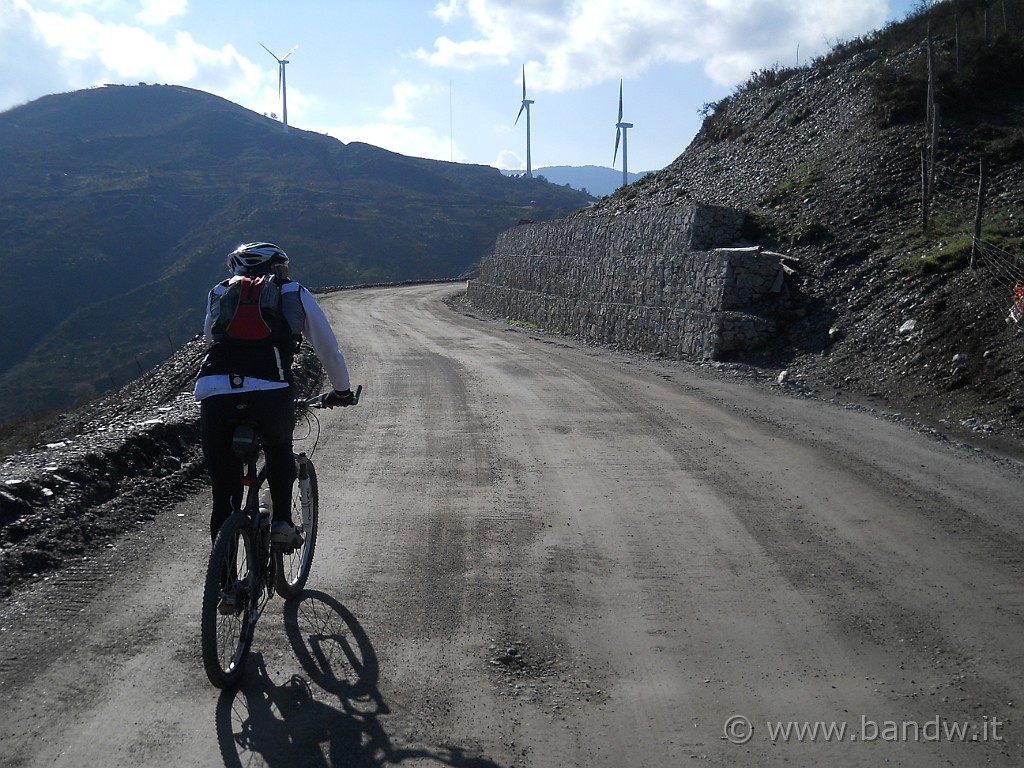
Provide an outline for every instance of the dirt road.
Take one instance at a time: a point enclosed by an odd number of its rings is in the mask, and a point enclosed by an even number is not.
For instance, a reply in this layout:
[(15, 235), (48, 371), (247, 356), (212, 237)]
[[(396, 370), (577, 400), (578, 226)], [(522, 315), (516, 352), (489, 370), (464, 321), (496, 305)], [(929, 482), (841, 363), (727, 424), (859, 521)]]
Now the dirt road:
[(307, 594), (290, 606), (275, 598), (259, 625), (248, 673), (239, 692), (220, 694), (206, 682), (198, 651), (199, 586), (207, 548), (205, 497), (192, 498), (83, 563), (0, 604), (0, 764), (7, 766), (379, 766), (677, 766), (695, 759), (718, 765), (1021, 765), (1024, 760), (1024, 645), (1021, 469), (876, 416), (675, 365), (637, 360), (455, 312), (441, 301), (460, 285), (341, 292), (324, 300), (365, 396), (358, 408), (327, 412), (315, 457), (321, 484), (321, 537)]

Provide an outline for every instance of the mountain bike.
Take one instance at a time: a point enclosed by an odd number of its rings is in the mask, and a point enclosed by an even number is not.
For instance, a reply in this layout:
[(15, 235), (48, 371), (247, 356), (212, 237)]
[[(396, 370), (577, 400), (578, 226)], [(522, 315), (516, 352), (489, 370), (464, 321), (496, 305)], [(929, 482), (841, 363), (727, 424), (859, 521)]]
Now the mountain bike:
[[(212, 548), (205, 579), (201, 618), (201, 646), (205, 671), (212, 684), (219, 688), (231, 688), (240, 679), (252, 642), (256, 624), (275, 592), (287, 601), (297, 597), (305, 587), (313, 560), (318, 530), (318, 493), (316, 471), (310, 458), (316, 447), (316, 438), (309, 453), (295, 453), (297, 478), (292, 492), (292, 517), (302, 539), (301, 545), (295, 548), (271, 544), (271, 505), (259, 435), (253, 422), (241, 419), (234, 428), (232, 451), (242, 460), (244, 500), (222, 525)], [(296, 413), (305, 416), (311, 432), (314, 422), (319, 436), (319, 421), (312, 409), (324, 408), (325, 393), (309, 399), (296, 400)], [(355, 390), (353, 404), (358, 404), (362, 386)]]

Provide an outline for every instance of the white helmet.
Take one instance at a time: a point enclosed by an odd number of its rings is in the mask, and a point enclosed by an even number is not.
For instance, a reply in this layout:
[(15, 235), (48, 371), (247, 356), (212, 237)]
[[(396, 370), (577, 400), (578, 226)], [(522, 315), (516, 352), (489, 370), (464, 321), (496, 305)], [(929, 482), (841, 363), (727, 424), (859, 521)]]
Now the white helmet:
[(264, 268), (279, 264), (287, 264), (289, 260), (287, 255), (279, 246), (265, 242), (254, 242), (238, 246), (228, 257), (229, 270), (235, 275), (244, 275), (255, 269)]

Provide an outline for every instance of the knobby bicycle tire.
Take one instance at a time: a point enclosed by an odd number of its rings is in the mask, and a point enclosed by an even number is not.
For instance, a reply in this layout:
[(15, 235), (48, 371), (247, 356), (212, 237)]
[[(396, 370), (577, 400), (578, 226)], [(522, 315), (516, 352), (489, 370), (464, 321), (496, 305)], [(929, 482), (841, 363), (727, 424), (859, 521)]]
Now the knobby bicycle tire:
[[(205, 581), (201, 618), (201, 647), (205, 670), (212, 685), (222, 689), (234, 686), (241, 676), (251, 646), (258, 610), (259, 595), (257, 591), (258, 567), (254, 543), (250, 534), (250, 517), (241, 513), (235, 513), (228, 518), (221, 528), (212, 549)], [(227, 614), (220, 611), (220, 604), (226, 589), (235, 593), (238, 609)]]
[[(308, 515), (303, 513), (301, 494), (301, 480), (297, 480), (293, 487), (291, 507), (293, 520), (302, 526), (303, 545), (299, 548), (294, 550), (282, 550), (276, 547), (273, 550), (275, 570), (275, 584), (277, 593), (286, 600), (295, 598), (302, 592), (308, 579), (314, 555), (318, 530), (318, 489), (315, 469), (312, 461), (307, 458), (306, 463), (309, 478), (310, 500)], [(300, 460), (296, 457), (297, 466)]]

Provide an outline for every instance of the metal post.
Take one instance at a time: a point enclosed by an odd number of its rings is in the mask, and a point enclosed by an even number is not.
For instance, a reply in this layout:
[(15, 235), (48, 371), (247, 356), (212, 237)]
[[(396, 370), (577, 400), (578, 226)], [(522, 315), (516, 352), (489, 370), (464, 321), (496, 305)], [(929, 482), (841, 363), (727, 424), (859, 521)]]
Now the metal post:
[(981, 237), (981, 233), (987, 181), (987, 165), (986, 160), (983, 156), (980, 161), (980, 174), (977, 207), (970, 263), (970, 269), (976, 268), (976, 258), (980, 245)]
[(921, 173), (922, 195), (922, 208), (921, 212), (922, 222), (922, 234), (928, 235), (929, 220), (928, 174), (927, 165), (927, 147), (922, 145), (921, 152)]

